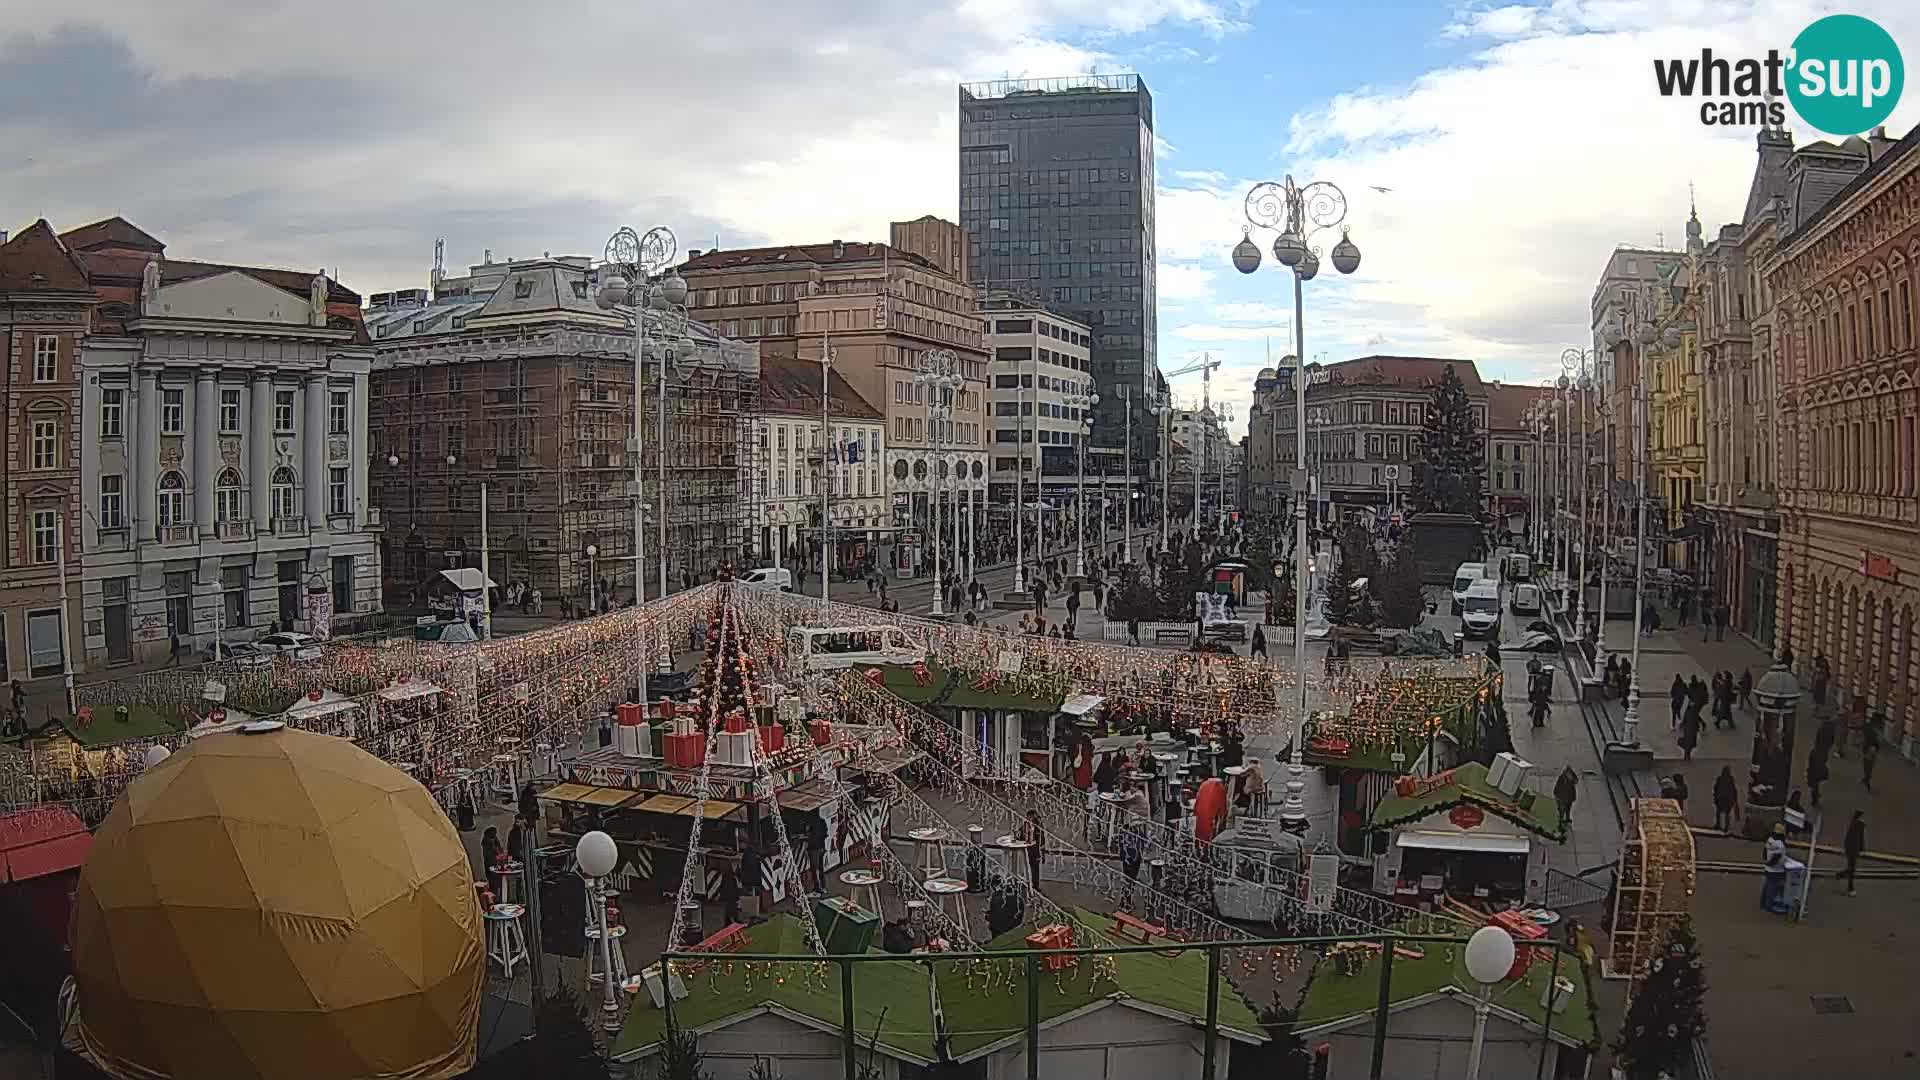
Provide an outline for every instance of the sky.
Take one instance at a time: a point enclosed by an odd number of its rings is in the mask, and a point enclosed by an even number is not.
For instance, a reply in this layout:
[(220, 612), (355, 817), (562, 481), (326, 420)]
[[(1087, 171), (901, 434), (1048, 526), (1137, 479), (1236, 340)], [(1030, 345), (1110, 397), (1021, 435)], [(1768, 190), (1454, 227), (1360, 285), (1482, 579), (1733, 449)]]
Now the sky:
[[(885, 238), (886, 223), (931, 213), (957, 220), (957, 82), (1138, 71), (1154, 93), (1158, 144), (1159, 362), (1168, 371), (1207, 354), (1223, 362), (1211, 388), (1241, 431), (1254, 372), (1293, 349), (1292, 295), (1270, 258), (1250, 277), (1231, 267), (1249, 186), (1263, 180), (1331, 181), (1343, 190), (1362, 267), (1344, 279), (1327, 267), (1305, 290), (1306, 354), (1330, 361), (1375, 353), (1471, 358), (1486, 378), (1540, 382), (1558, 374), (1563, 348), (1588, 345), (1588, 299), (1607, 254), (1617, 243), (1681, 245), (1691, 196), (1709, 235), (1741, 213), (1754, 162), (1753, 129), (1701, 126), (1696, 104), (1657, 95), (1651, 59), (1713, 50), (1736, 57), (1785, 47), (1811, 19), (1841, 9), (1873, 18), (1919, 56), (1920, 4), (1865, 0), (1844, 9), (1803, 0), (1572, 0), (1506, 5), (1304, 0), (748, 0), (731, 11), (646, 0), (435, 4), (269, 0), (7, 0), (0, 65), (0, 227), (16, 229), (43, 215), (62, 229), (118, 213), (165, 240), (173, 257), (327, 269), (360, 293), (426, 285), (435, 238), (445, 238), (450, 271), (492, 255), (597, 254), (618, 225), (672, 227), (685, 247)], [(1889, 123), (1896, 136), (1920, 120), (1920, 94), (1909, 94)], [(1198, 375), (1174, 380), (1177, 397), (1198, 401)], [(1821, 137), (1789, 116), (1800, 141)]]

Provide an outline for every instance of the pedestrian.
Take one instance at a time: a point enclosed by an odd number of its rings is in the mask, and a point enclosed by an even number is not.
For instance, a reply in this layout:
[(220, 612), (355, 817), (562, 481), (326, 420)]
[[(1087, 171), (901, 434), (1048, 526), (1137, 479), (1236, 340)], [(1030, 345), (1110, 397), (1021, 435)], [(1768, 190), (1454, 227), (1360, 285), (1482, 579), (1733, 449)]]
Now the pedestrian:
[(1728, 623), (1730, 618), (1730, 608), (1726, 602), (1722, 601), (1715, 606), (1714, 620), (1716, 641), (1724, 641)]
[(1862, 762), (1862, 782), (1866, 792), (1872, 793), (1872, 780), (1879, 750), (1879, 738), (1869, 727), (1864, 736), (1861, 758)]
[(1828, 764), (1826, 756), (1817, 744), (1809, 756), (1806, 771), (1806, 777), (1811, 805), (1817, 809), (1821, 806), (1820, 786), (1828, 776)]
[(1763, 885), (1760, 902), (1763, 910), (1778, 913), (1785, 911), (1784, 900), (1786, 873), (1786, 826), (1782, 823), (1776, 823), (1763, 848)]
[(1703, 601), (1701, 612), (1701, 627), (1702, 631), (1701, 640), (1705, 642), (1714, 640), (1716, 610)]
[(810, 869), (812, 873), (814, 889), (820, 893), (826, 892), (827, 888), (824, 876), (824, 858), (828, 837), (826, 821), (819, 813), (812, 814), (808, 823), (807, 852)]
[(1676, 673), (1674, 680), (1670, 688), (1670, 731), (1678, 731), (1682, 714), (1685, 708), (1688, 696), (1688, 686), (1682, 676)]
[(1554, 797), (1558, 807), (1563, 828), (1570, 825), (1570, 815), (1577, 797), (1579, 781), (1577, 773), (1568, 765), (1557, 778), (1554, 787)]
[(165, 666), (171, 667), (180, 665), (181, 643), (176, 630), (170, 627), (168, 632), (170, 651), (168, 660)]
[(1691, 761), (1694, 750), (1697, 746), (1701, 720), (1699, 711), (1690, 706), (1682, 718), (1678, 735), (1678, 744), (1683, 751), (1683, 760)]
[(757, 923), (761, 915), (760, 902), (764, 887), (763, 876), (763, 860), (757, 845), (751, 841), (744, 845), (738, 867), (744, 919), (742, 921)]
[(1141, 645), (1140, 634), (1140, 624), (1137, 618), (1129, 617), (1126, 623), (1127, 631), (1129, 638), (1131, 644), (1135, 646)]
[(1738, 818), (1739, 814), (1737, 785), (1729, 766), (1723, 766), (1714, 783), (1712, 798), (1715, 811), (1715, 828), (1730, 835), (1732, 822)]
[(1676, 772), (1670, 776), (1667, 786), (1671, 792), (1671, 797), (1679, 804), (1684, 818), (1687, 803), (1690, 793), (1684, 774)]
[(1856, 896), (1857, 872), (1858, 862), (1865, 848), (1865, 834), (1864, 811), (1855, 810), (1847, 828), (1843, 844), (1843, 851), (1845, 858), (1845, 868), (1841, 876), (1848, 880), (1847, 896)]
[(1696, 673), (1692, 678), (1688, 688), (1688, 708), (1697, 724), (1701, 721), (1711, 696), (1709, 689), (1704, 681)]
[(498, 867), (503, 851), (496, 827), (489, 826), (483, 832), (481, 843), (481, 856), (482, 866), (489, 889), (496, 901), (502, 894), (503, 877)]
[(1044, 852), (1045, 831), (1035, 809), (1029, 808), (1025, 814), (1018, 838), (1030, 845), (1027, 849), (1027, 859), (1029, 867), (1029, 881), (1032, 887), (1037, 889), (1041, 880), (1041, 870)]
[(1714, 726), (1718, 728), (1724, 726), (1729, 729), (1733, 729), (1733, 707), (1734, 695), (1733, 678), (1730, 672), (1721, 672), (1716, 678), (1716, 688), (1714, 706)]
[(1268, 644), (1261, 625), (1256, 624), (1253, 630), (1250, 648), (1250, 656), (1257, 657), (1264, 661), (1268, 655)]
[(1609, 694), (1613, 693), (1619, 678), (1620, 662), (1618, 657), (1610, 654), (1604, 669), (1603, 678), (1603, 689)]
[(1758, 712), (1753, 697), (1754, 681), (1751, 670), (1748, 668), (1744, 670), (1737, 684), (1738, 703), (1741, 709), (1753, 712)]

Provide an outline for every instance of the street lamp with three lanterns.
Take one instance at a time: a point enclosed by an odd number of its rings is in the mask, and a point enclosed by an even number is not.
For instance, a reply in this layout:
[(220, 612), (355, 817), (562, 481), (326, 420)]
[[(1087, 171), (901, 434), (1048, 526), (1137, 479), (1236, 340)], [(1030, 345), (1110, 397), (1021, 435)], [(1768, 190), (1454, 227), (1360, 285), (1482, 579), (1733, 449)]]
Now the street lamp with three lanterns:
[(929, 449), (928, 478), (930, 484), (927, 537), (934, 553), (934, 564), (931, 615), (936, 618), (944, 617), (944, 584), (940, 514), (941, 482), (944, 462), (940, 457), (941, 445), (946, 441), (944, 429), (951, 421), (954, 397), (965, 383), (959, 369), (959, 358), (953, 350), (941, 348), (921, 353), (918, 359), (913, 380), (925, 389)]
[(1093, 409), (1101, 400), (1097, 393), (1074, 393), (1063, 398), (1065, 404), (1076, 412), (1079, 418), (1075, 426), (1078, 446), (1076, 491), (1075, 496), (1075, 523), (1076, 555), (1074, 575), (1078, 578), (1084, 578), (1086, 574), (1085, 543), (1086, 509), (1084, 497), (1086, 450), (1093, 428)]

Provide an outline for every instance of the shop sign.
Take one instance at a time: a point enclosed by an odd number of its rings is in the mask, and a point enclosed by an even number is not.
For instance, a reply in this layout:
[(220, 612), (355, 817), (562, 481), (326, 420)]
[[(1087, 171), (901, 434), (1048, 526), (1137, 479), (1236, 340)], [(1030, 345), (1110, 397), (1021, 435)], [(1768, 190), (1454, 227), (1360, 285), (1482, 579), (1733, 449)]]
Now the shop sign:
[(1462, 830), (1472, 830), (1485, 822), (1485, 814), (1483, 810), (1476, 806), (1469, 804), (1463, 804), (1453, 808), (1449, 814), (1449, 821), (1458, 828)]
[(1871, 579), (1892, 582), (1898, 582), (1898, 570), (1889, 556), (1863, 549), (1861, 553), (1860, 568), (1862, 574)]

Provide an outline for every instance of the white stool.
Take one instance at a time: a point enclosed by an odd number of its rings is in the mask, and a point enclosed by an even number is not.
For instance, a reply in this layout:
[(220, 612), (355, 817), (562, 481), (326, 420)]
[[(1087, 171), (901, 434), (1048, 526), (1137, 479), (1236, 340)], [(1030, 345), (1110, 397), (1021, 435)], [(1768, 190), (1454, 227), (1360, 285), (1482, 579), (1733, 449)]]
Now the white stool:
[(924, 932), (926, 925), (926, 910), (928, 906), (927, 901), (923, 899), (912, 899), (905, 902), (906, 915), (909, 923), (916, 931)]
[(524, 865), (517, 861), (509, 861), (500, 867), (501, 886), (496, 901), (500, 904), (520, 904), (523, 899), (521, 895), (523, 882)]
[(493, 756), (491, 774), (493, 795), (509, 802), (516, 800), (518, 793), (518, 756), (510, 753), (500, 753)]
[(879, 886), (883, 880), (881, 875), (870, 870), (862, 869), (852, 869), (841, 873), (840, 880), (851, 889), (849, 897), (855, 905), (878, 914), (883, 913), (879, 891)]
[(484, 914), (488, 929), (488, 957), (503, 967), (505, 977), (512, 979), (514, 966), (527, 961), (530, 955), (520, 920), (526, 909), (520, 904), (499, 903), (495, 905)]
[[(611, 962), (616, 985), (624, 984), (628, 977), (621, 940), (626, 932), (626, 926), (611, 927), (609, 933)], [(604, 975), (600, 946), (600, 932), (598, 926), (589, 926), (586, 933), (589, 962), (589, 983), (597, 986)]]

